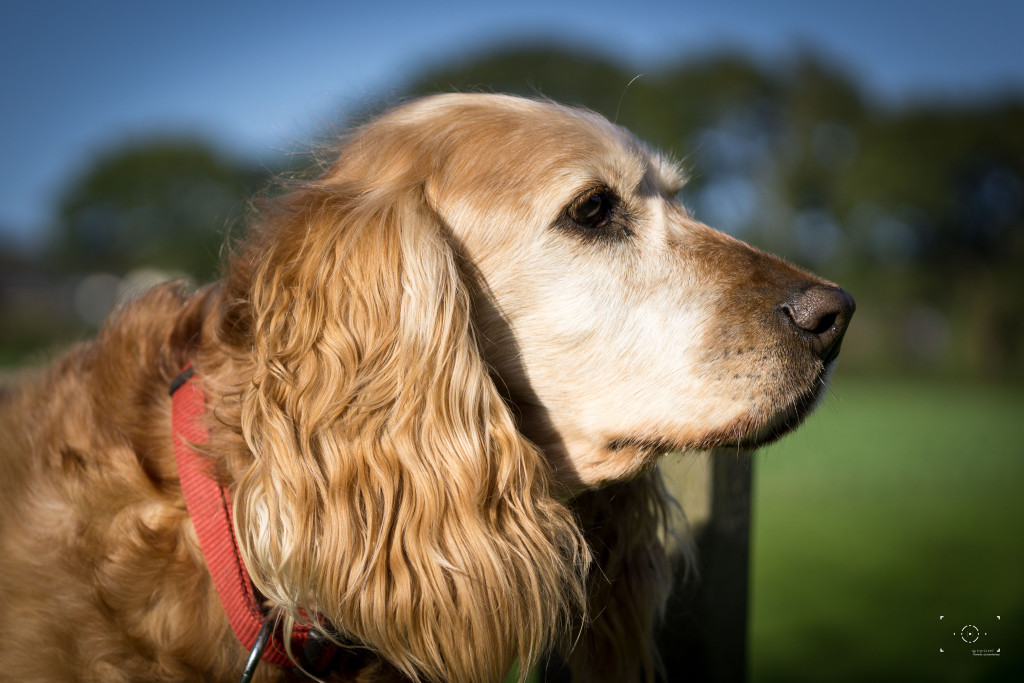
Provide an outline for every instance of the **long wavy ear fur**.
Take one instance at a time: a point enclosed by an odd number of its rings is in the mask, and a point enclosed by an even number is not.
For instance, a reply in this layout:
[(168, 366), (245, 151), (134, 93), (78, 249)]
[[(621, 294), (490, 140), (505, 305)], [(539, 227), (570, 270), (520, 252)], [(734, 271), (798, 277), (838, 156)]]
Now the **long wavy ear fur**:
[(241, 391), (241, 431), (254, 459), (235, 489), (235, 520), (243, 557), (259, 590), (297, 621), (315, 613), (325, 616), (340, 635), (371, 647), (408, 676), (435, 681), (498, 681), (519, 657), (524, 673), (584, 604), (589, 552), (571, 512), (549, 494), (549, 472), (540, 452), (521, 437), (477, 350), (467, 288), (438, 220), (424, 200), (419, 183), (361, 182), (336, 176), (284, 197), (261, 243), (245, 257), (253, 360), (251, 383)]

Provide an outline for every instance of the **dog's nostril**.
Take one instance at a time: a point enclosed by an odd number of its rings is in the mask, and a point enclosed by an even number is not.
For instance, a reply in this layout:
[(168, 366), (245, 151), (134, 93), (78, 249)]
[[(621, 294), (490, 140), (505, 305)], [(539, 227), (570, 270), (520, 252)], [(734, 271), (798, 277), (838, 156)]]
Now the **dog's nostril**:
[(781, 307), (792, 324), (801, 331), (810, 342), (815, 353), (825, 360), (830, 362), (838, 353), (841, 342), (856, 306), (853, 297), (848, 293), (836, 287), (821, 285), (814, 285), (800, 292), (788, 301), (784, 302)]
[(816, 326), (812, 329), (809, 330), (812, 334), (819, 335), (826, 333), (834, 326), (838, 316), (838, 313), (831, 313), (823, 316)]

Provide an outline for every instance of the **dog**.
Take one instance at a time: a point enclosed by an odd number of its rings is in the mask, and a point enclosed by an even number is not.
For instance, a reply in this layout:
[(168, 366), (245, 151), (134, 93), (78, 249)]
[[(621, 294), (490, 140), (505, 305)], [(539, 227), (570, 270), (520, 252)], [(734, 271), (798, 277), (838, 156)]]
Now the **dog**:
[(227, 256), (223, 280), (191, 291), (182, 283), (161, 284), (115, 310), (98, 334), (9, 392), (0, 405), (0, 673), (13, 680), (237, 680), (242, 673), (266, 681), (306, 676), (339, 681), (500, 681), (517, 661), (524, 676), (548, 651), (559, 651), (578, 681), (652, 680), (659, 666), (652, 635), (671, 583), (670, 501), (657, 468), (659, 454), (721, 446), (756, 448), (795, 427), (820, 399), (855, 306), (839, 287), (697, 222), (675, 198), (685, 178), (675, 164), (597, 114), (548, 102), (496, 95), (452, 93), (403, 103), (349, 133), (321, 174), (267, 201), (244, 240)]

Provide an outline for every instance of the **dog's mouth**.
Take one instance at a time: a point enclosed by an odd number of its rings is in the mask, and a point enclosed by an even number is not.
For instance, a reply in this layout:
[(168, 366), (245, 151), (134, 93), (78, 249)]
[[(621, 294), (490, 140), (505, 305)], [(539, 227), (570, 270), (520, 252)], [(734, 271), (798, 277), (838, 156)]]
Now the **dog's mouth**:
[(766, 419), (760, 419), (761, 424), (747, 424), (745, 429), (734, 433), (734, 437), (719, 445), (724, 446), (733, 446), (745, 449), (753, 450), (774, 442), (798, 427), (817, 406), (824, 396), (828, 385), (827, 380), (835, 363), (833, 358), (833, 362), (824, 363), (807, 387)]
[(607, 450), (615, 452), (632, 451), (652, 456), (674, 451), (707, 450), (723, 447), (754, 450), (774, 442), (797, 428), (818, 405), (827, 390), (827, 378), (834, 363), (828, 363), (817, 373), (808, 387), (778, 409), (768, 414), (747, 415), (727, 426), (713, 431), (678, 438), (650, 435), (622, 437), (612, 439), (607, 442)]
[(762, 427), (743, 437), (731, 443), (722, 445), (735, 445), (741, 448), (753, 450), (774, 442), (798, 427), (819, 403), (825, 392), (825, 385), (820, 379), (816, 384), (816, 388), (800, 394), (797, 398), (784, 409), (780, 411)]

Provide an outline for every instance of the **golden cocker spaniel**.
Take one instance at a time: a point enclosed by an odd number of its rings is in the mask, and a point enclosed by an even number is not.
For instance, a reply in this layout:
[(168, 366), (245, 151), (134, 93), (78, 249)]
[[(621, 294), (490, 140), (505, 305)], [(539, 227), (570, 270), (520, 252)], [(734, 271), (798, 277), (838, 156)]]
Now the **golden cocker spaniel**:
[(650, 680), (658, 668), (652, 632), (671, 580), (666, 538), (670, 503), (655, 463), (662, 452), (730, 445), (757, 447), (797, 425), (821, 394), (855, 304), (843, 290), (697, 222), (674, 198), (683, 178), (673, 164), (598, 115), (545, 102), (490, 95), (446, 95), (409, 102), (352, 131), (323, 175), (274, 200), (227, 263), (223, 280), (190, 293), (177, 284), (160, 285), (115, 311), (94, 341), (76, 346), (49, 370), (8, 391), (0, 407), (0, 677), (12, 680), (237, 680), (243, 669), (266, 681), (311, 674), (323, 680), (498, 682), (518, 660), (524, 673), (550, 649), (560, 649), (578, 682)]

